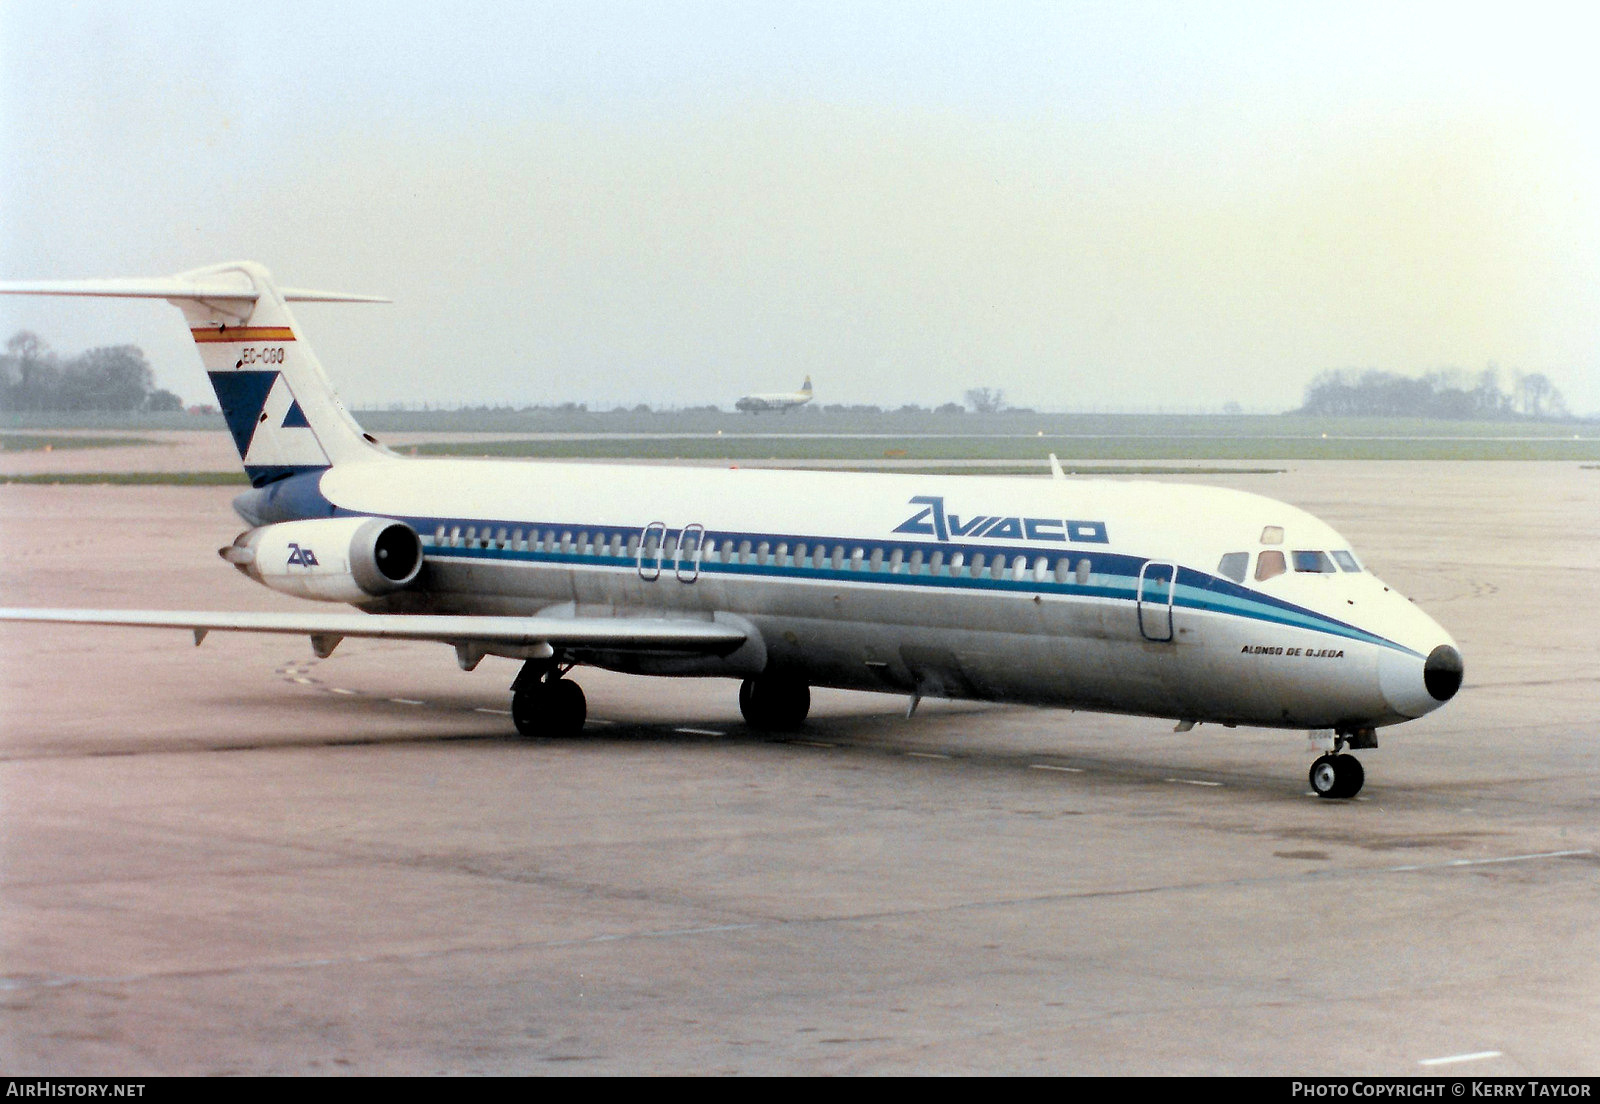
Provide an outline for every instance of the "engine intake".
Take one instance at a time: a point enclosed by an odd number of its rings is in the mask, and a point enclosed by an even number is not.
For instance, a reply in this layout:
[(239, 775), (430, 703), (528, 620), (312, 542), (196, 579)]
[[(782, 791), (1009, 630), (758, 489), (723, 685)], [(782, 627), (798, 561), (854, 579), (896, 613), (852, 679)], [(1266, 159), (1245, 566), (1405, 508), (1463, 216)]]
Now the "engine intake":
[(356, 602), (389, 594), (414, 582), (423, 564), (422, 543), (416, 532), (403, 522), (384, 518), (354, 517), (283, 522), (247, 531), (218, 553), (252, 578), (274, 590), (302, 597), (329, 601)]

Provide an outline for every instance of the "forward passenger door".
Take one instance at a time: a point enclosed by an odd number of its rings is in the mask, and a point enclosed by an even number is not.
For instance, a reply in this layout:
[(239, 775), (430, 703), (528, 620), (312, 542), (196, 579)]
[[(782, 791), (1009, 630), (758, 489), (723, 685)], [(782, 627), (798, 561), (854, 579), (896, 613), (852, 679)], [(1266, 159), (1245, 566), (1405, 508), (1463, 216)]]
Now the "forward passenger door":
[(1173, 606), (1175, 595), (1177, 569), (1175, 564), (1150, 561), (1142, 565), (1137, 586), (1137, 605), (1140, 634), (1145, 640), (1156, 642), (1170, 642), (1173, 638)]

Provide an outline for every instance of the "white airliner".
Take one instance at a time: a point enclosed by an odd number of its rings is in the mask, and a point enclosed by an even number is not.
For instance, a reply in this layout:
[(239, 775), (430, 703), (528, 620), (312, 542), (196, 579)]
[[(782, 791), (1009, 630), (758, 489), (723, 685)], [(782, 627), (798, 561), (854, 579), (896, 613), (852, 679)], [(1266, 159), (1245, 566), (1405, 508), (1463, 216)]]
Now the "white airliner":
[(813, 387), (808, 375), (799, 390), (792, 392), (753, 394), (742, 397), (735, 404), (736, 409), (743, 412), (756, 413), (771, 411), (785, 412), (809, 403), (813, 397)]
[(324, 657), (345, 637), (417, 639), (452, 644), (464, 670), (489, 654), (525, 660), (511, 688), (514, 725), (523, 735), (573, 737), (585, 722), (584, 694), (567, 673), (583, 664), (639, 674), (740, 677), (740, 708), (752, 727), (786, 730), (805, 720), (813, 685), (927, 696), (1014, 702), (1169, 718), (1185, 731), (1198, 722), (1320, 730), (1332, 749), (1311, 765), (1311, 787), (1323, 797), (1351, 797), (1363, 785), (1362, 765), (1343, 749), (1376, 747), (1375, 729), (1425, 715), (1452, 698), (1462, 683), (1463, 659), (1441, 626), (1365, 570), (1340, 534), (1304, 511), (1248, 492), (1180, 485), (1011, 478), (612, 466), (397, 457), (361, 430), (340, 403), (286, 304), (369, 298), (278, 288), (260, 265), (235, 262), (162, 279), (0, 285), (8, 293), (164, 298), (182, 309), (253, 487), (234, 501), (248, 528), (220, 555), (267, 587), (357, 609), (290, 613), (0, 609), (0, 620), (191, 628), (198, 642), (213, 629), (304, 634)]

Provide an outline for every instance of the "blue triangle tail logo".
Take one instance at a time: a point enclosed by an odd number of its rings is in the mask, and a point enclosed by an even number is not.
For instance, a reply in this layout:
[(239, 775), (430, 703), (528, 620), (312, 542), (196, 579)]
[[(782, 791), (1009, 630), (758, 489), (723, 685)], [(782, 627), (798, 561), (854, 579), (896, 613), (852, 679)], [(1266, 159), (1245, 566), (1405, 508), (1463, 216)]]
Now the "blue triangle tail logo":
[(209, 372), (210, 378), (230, 432), (234, 439), (241, 458), (247, 454), (273, 384), (279, 375), (276, 371)]

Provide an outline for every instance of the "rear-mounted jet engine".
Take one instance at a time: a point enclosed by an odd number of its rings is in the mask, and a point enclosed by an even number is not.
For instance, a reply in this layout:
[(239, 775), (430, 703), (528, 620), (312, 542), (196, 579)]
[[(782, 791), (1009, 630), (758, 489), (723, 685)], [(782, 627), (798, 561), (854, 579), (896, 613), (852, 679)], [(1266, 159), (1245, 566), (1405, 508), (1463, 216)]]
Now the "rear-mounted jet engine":
[(423, 563), (422, 544), (416, 532), (403, 522), (371, 516), (282, 522), (242, 532), (231, 545), (218, 550), (220, 555), (250, 577), (271, 588), (292, 595), (319, 600), (357, 603), (398, 591), (417, 578)]

